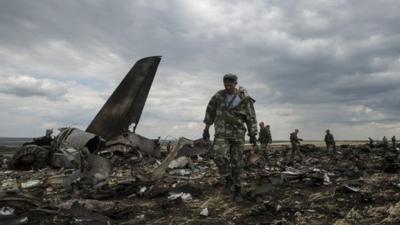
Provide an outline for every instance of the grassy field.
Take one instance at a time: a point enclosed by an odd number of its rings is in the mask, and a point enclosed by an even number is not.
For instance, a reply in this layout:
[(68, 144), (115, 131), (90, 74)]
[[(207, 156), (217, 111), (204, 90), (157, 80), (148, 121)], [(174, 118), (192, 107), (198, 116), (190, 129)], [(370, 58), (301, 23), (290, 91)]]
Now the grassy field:
[(11, 156), (17, 151), (18, 147), (14, 147), (0, 146), (0, 155), (9, 156)]
[(22, 146), (23, 143), (27, 142), (32, 141), (32, 138), (16, 138), (4, 137), (0, 137), (0, 154), (3, 155), (9, 156), (13, 155), (18, 148), (18, 147)]

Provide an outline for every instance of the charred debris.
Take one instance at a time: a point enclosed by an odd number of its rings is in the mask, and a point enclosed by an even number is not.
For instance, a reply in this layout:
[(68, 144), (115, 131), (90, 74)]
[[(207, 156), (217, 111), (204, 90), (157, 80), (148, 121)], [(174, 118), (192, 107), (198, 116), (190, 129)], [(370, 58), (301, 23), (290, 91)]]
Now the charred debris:
[[(339, 147), (336, 155), (328, 155), (325, 149), (311, 145), (301, 145), (301, 150), (305, 160), (294, 162), (288, 161), (289, 147), (285, 145), (275, 145), (270, 148), (267, 157), (260, 156), (256, 147), (245, 150), (245, 172), (243, 176), (246, 202), (240, 203), (233, 202), (230, 197), (222, 194), (216, 167), (212, 159), (211, 143), (202, 139), (190, 140), (182, 137), (167, 147), (157, 139), (149, 139), (134, 132), (139, 120), (161, 57), (156, 56), (139, 60), (123, 80), (85, 131), (75, 128), (62, 128), (54, 138), (49, 130), (44, 136), (24, 144), (12, 157), (0, 156), (0, 224), (58, 224), (266, 224), (333, 224), (337, 225), (358, 224), (400, 224), (400, 178), (398, 174), (400, 169), (399, 146), (390, 148), (379, 145), (343, 145)], [(133, 130), (128, 128), (133, 124)]]

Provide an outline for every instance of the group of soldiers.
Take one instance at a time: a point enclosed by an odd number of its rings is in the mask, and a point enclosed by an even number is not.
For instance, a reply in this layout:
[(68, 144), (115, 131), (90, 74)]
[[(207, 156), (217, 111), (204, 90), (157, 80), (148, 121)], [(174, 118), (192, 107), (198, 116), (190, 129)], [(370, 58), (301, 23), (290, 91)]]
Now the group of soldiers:
[[(379, 146), (385, 148), (389, 148), (389, 143), (387, 138), (385, 137), (387, 136), (383, 136), (381, 143), (375, 144), (374, 141), (371, 137), (368, 137), (369, 141), (369, 145), (370, 147), (374, 147), (378, 146), (379, 148)], [(392, 148), (396, 148), (396, 137), (394, 136), (392, 136), (391, 140), (392, 144)]]
[[(213, 156), (215, 164), (217, 165), (221, 180), (220, 181), (223, 185), (223, 193), (232, 195), (234, 201), (242, 201), (241, 190), (241, 177), (243, 165), (243, 154), (245, 142), (246, 126), (250, 143), (255, 146), (259, 140), (261, 147), (261, 152), (264, 156), (267, 152), (268, 145), (272, 143), (270, 126), (260, 122), (260, 131), (258, 140), (257, 137), (257, 121), (254, 106), (255, 101), (242, 86), (237, 88), (237, 76), (233, 74), (227, 74), (223, 76), (224, 89), (217, 91), (210, 100), (207, 106), (204, 120), (205, 126), (203, 132), (203, 139), (209, 140), (210, 136), (209, 129), (211, 125), (214, 125), (215, 133), (213, 145)], [(294, 160), (296, 156), (303, 157), (299, 150), (302, 139), (297, 137), (300, 130), (296, 129), (290, 135), (291, 148), (290, 161)], [(336, 146), (334, 138), (330, 131), (326, 129), (325, 141), (329, 153), (336, 154)]]

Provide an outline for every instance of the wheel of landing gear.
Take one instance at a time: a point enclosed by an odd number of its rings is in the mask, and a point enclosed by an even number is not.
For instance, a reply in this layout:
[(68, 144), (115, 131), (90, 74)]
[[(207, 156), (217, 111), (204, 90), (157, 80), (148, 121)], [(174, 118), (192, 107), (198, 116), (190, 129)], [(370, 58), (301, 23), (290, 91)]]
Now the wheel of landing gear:
[(34, 145), (27, 145), (25, 146), (24, 146), (19, 150), (15, 153), (11, 161), (11, 166), (15, 169), (29, 170), (30, 169), (39, 169), (47, 166), (48, 165), (49, 153), (50, 153), (49, 149), (40, 146)]

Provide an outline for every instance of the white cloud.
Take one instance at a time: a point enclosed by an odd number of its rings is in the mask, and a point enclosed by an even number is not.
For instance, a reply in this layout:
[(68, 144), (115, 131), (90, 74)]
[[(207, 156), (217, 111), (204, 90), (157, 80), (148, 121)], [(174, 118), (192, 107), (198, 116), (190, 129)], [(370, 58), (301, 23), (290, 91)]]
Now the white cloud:
[(54, 80), (46, 79), (39, 79), (32, 76), (26, 75), (15, 75), (13, 76), (0, 76), (1, 80), (0, 81), (0, 92), (14, 95), (22, 97), (41, 96), (51, 98), (62, 98), (66, 94), (68, 85)]

